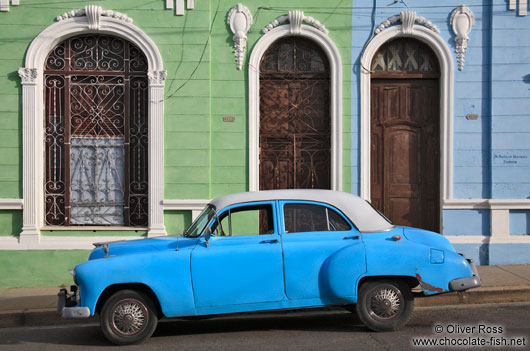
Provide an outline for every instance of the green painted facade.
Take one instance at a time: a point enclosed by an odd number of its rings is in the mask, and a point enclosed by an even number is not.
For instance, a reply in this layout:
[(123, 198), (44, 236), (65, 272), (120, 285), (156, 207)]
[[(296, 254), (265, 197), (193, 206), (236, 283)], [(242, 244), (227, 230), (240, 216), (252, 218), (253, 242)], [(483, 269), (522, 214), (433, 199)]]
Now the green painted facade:
[[(32, 40), (42, 31), (55, 22), (55, 17), (65, 12), (92, 4), (127, 14), (156, 44), (161, 53), (167, 75), (165, 83), (164, 124), (164, 199), (209, 199), (226, 194), (248, 190), (248, 69), (247, 62), (253, 47), (262, 35), (261, 31), (269, 22), (293, 9), (301, 10), (323, 23), (330, 31), (329, 35), (340, 51), (343, 67), (343, 191), (349, 191), (351, 182), (350, 168), (351, 140), (350, 127), (351, 113), (350, 109), (352, 12), (344, 9), (352, 3), (339, 0), (322, 1), (312, 0), (271, 0), (267, 1), (249, 0), (244, 3), (252, 13), (254, 22), (248, 34), (246, 57), (242, 70), (237, 70), (233, 50), (232, 32), (226, 22), (227, 12), (238, 2), (230, 0), (195, 1), (195, 9), (186, 11), (184, 16), (175, 16), (175, 10), (165, 10), (165, 0), (151, 1), (139, 0), (77, 1), (52, 0), (41, 3), (34, 2), (11, 7), (9, 12), (0, 12), (0, 198), (22, 198), (22, 113), (21, 104), (22, 88), (17, 70), (25, 65), (25, 54)], [(49, 286), (71, 283), (65, 270), (86, 259), (88, 252), (75, 250), (50, 251), (0, 251), (0, 288), (31, 286)], [(18, 236), (22, 226), (22, 210), (0, 210), (0, 236)], [(99, 230), (95, 231), (48, 231), (42, 231), (42, 236), (146, 236), (146, 230), (130, 231)], [(164, 220), (168, 235), (182, 232), (191, 222), (191, 211), (165, 211)], [(223, 122), (222, 116), (235, 116), (235, 122)], [(35, 274), (35, 267), (39, 267), (39, 274)], [(340, 4), (342, 9), (334, 11)]]
[(12, 251), (2, 250), (0, 253), (0, 289), (7, 288), (39, 287), (54, 286), (68, 286), (73, 284), (72, 275), (67, 271), (81, 262), (86, 261), (90, 252), (89, 250), (34, 250), (28, 251), (18, 250)]

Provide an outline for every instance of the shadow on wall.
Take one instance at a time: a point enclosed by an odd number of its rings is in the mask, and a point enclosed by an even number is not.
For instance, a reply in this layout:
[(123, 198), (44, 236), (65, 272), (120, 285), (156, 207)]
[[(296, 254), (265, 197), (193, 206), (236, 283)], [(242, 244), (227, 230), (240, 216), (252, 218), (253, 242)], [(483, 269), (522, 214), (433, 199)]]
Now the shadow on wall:
[[(530, 86), (530, 74), (528, 74), (522, 77), (522, 81), (526, 84), (529, 84)], [(530, 88), (529, 89), (530, 91)]]

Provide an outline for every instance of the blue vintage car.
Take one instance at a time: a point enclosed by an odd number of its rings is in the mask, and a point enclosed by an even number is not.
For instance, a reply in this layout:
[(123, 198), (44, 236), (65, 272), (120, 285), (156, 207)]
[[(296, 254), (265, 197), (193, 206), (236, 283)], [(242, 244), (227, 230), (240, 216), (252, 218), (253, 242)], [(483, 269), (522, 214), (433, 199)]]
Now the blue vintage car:
[(472, 262), (456, 252), (448, 240), (439, 234), (419, 229), (395, 226), (367, 202), (351, 194), (324, 190), (274, 190), (229, 195), (215, 199), (208, 205), (183, 235), (108, 243), (97, 243), (88, 260), (75, 267), (71, 293), (63, 289), (59, 294), (59, 308), (64, 318), (81, 318), (99, 314), (102, 331), (111, 342), (122, 345), (141, 342), (152, 335), (160, 318), (169, 317), (200, 316), (241, 312), (326, 306), (343, 306), (350, 309), (353, 305), (362, 322), (371, 330), (380, 331), (396, 330), (408, 322), (413, 308), (413, 296), (410, 290), (419, 285), (425, 295), (464, 290), (480, 286), (480, 280)]

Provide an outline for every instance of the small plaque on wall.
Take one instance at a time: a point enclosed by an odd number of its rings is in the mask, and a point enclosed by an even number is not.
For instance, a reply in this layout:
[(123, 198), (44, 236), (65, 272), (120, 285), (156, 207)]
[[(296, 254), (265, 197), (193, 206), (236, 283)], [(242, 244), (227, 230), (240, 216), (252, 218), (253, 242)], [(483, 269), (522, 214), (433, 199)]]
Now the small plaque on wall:
[(223, 116), (223, 121), (226, 122), (235, 122), (235, 116)]

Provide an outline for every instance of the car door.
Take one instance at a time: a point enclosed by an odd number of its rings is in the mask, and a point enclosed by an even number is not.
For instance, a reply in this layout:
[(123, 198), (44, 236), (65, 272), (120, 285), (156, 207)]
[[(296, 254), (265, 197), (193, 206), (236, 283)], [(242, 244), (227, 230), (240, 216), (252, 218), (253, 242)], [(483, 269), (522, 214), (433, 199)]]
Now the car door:
[(364, 246), (359, 232), (347, 217), (335, 208), (327, 204), (304, 201), (279, 201), (282, 226), (282, 238), (286, 295), (290, 299), (332, 298), (352, 297), (357, 279), (366, 272), (365, 253)]
[(207, 244), (203, 236), (193, 251), (191, 257), (191, 270), (196, 308), (231, 305), (250, 304), (278, 301), (285, 299), (283, 277), (282, 252), (277, 217), (276, 204), (273, 200), (268, 202), (256, 202), (230, 206), (222, 210), (210, 225), (212, 232)]

